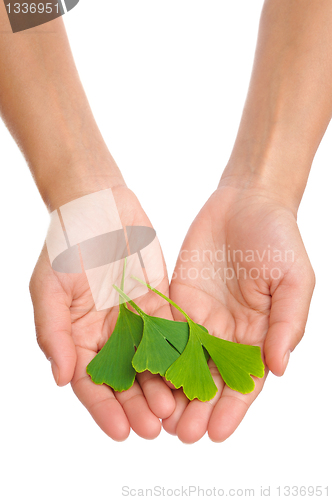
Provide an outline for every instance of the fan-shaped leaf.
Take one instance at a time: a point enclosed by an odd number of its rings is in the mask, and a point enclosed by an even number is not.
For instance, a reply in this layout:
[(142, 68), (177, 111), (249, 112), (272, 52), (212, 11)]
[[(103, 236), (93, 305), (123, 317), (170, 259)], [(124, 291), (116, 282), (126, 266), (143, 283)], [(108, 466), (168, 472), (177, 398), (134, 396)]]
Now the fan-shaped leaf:
[[(177, 387), (182, 386), (185, 393), (189, 399), (197, 398), (206, 401), (206, 399), (201, 399), (202, 395), (205, 398), (207, 394), (214, 396), (211, 383), (206, 375), (207, 363), (203, 364), (201, 351), (206, 350), (213, 360), (226, 384), (232, 389), (245, 394), (252, 392), (256, 386), (251, 375), (261, 378), (264, 376), (264, 365), (262, 360), (260, 347), (230, 342), (210, 335), (205, 328), (197, 324), (176, 304), (170, 299), (157, 290), (145, 283), (148, 288), (162, 297), (176, 308), (186, 317), (189, 327), (189, 340), (186, 348), (182, 354), (166, 372), (166, 379), (171, 382)], [(201, 384), (201, 376), (207, 385), (210, 384), (211, 389), (208, 388), (205, 394)], [(198, 371), (194, 375), (193, 371)]]
[(112, 334), (104, 346), (87, 366), (87, 372), (91, 377), (94, 383), (99, 384), (105, 383), (111, 387), (116, 391), (121, 392), (128, 389), (133, 385), (136, 373), (132, 365), (132, 360), (135, 353), (135, 346), (137, 347), (141, 341), (143, 329), (143, 322), (141, 317), (131, 311), (123, 304), (120, 304), (119, 313), (116, 325)]
[(210, 335), (206, 330), (204, 331), (199, 325), (195, 324), (195, 326), (190, 326), (196, 331), (201, 343), (208, 352), (218, 369), (225, 383), (232, 389), (245, 394), (252, 392), (256, 387), (251, 375), (261, 378), (264, 376), (264, 365), (261, 356), (260, 347), (236, 343), (224, 340)]
[(213, 398), (217, 392), (217, 388), (214, 382), (207, 364), (207, 359), (198, 336), (195, 332), (191, 330), (187, 345), (180, 357), (170, 366), (166, 373), (166, 380), (170, 381), (177, 388), (182, 387), (185, 394), (190, 400), (197, 398), (202, 401), (207, 401)]
[(180, 355), (183, 351), (188, 341), (189, 333), (189, 327), (187, 322), (177, 322), (161, 318), (150, 316), (143, 311), (121, 290), (115, 285), (113, 285), (123, 299), (130, 303), (135, 310), (140, 314), (143, 321), (143, 333), (142, 340), (132, 360), (133, 367), (138, 373), (147, 370), (155, 374), (165, 375), (166, 371), (169, 367)]

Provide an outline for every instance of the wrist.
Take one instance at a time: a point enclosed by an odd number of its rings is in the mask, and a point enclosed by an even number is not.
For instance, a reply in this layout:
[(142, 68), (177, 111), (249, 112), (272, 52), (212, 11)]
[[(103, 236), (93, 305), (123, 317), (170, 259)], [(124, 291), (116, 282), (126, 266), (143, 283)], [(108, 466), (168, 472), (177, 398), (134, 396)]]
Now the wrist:
[(313, 155), (306, 155), (295, 152), (293, 154), (291, 146), (285, 143), (284, 148), (275, 146), (268, 148), (262, 148), (262, 151), (255, 143), (254, 151), (248, 151), (249, 148), (240, 148), (236, 145), (229, 161), (222, 175), (219, 186), (228, 185), (243, 190), (260, 193), (291, 210), (296, 215), (305, 189), (313, 158)]
[(93, 192), (126, 184), (119, 169), (109, 151), (94, 121), (90, 121), (86, 133), (82, 130), (71, 130), (69, 134), (67, 130), (58, 130), (55, 135), (49, 138), (46, 134), (41, 140), (42, 144), (30, 149), (26, 157), (39, 191), (47, 207), (51, 211), (72, 200)]
[(243, 166), (230, 170), (228, 165), (227, 166), (219, 182), (218, 189), (226, 186), (234, 188), (239, 194), (246, 196), (260, 196), (291, 211), (296, 218), (301, 198), (302, 197), (290, 192), (272, 181), (266, 176), (257, 172), (253, 172), (249, 169)]
[(113, 188), (126, 185), (123, 178), (113, 158), (109, 153), (102, 156), (91, 155), (76, 152), (69, 155), (63, 154), (53, 160), (52, 163), (46, 165), (43, 172), (42, 169), (32, 168), (37, 186), (42, 197), (47, 207), (50, 212), (71, 201), (87, 194), (109, 188)]

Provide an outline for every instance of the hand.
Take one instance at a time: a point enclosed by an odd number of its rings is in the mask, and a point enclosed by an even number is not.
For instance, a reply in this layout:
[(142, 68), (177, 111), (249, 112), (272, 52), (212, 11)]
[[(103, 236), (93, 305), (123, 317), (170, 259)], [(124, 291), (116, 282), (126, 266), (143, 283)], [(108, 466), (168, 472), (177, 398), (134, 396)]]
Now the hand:
[[(170, 297), (184, 309), (193, 320), (205, 326), (211, 334), (230, 341), (260, 346), (267, 367), (264, 379), (255, 379), (255, 391), (247, 395), (241, 394), (225, 386), (213, 362), (209, 361), (210, 369), (218, 389), (217, 395), (210, 402), (188, 401), (181, 389), (174, 391), (177, 406), (172, 416), (162, 422), (165, 430), (172, 434), (177, 434), (181, 441), (191, 443), (197, 441), (208, 431), (209, 437), (216, 442), (224, 441), (234, 432), (251, 404), (261, 391), (269, 368), (275, 375), (281, 376), (285, 371), (290, 353), (300, 341), (303, 335), (314, 285), (314, 275), (297, 226), (295, 215), (287, 205), (273, 199), (270, 193), (254, 188), (247, 189), (234, 187), (224, 181), (204, 206), (192, 224), (183, 244), (170, 288)], [(178, 312), (174, 310), (174, 319), (182, 319)], [(222, 250), (227, 252), (226, 261), (222, 261)]]
[[(117, 318), (118, 307), (97, 312), (85, 273), (79, 274), (61, 274), (52, 270), (46, 248), (44, 247), (32, 276), (30, 287), (34, 310), (38, 343), (48, 359), (50, 359), (55, 380), (60, 387), (70, 382), (76, 395), (89, 411), (102, 430), (115, 440), (123, 440), (128, 436), (131, 426), (138, 435), (147, 439), (155, 438), (161, 430), (160, 418), (166, 418), (174, 411), (175, 403), (171, 390), (159, 376), (146, 372), (138, 375), (133, 387), (122, 393), (115, 393), (106, 385), (95, 385), (86, 372), (86, 367), (106, 342), (113, 330)], [(134, 194), (123, 185), (112, 190), (123, 225), (151, 225)], [(136, 301), (149, 314), (173, 319), (169, 306), (164, 300), (154, 294), (147, 294)], [(168, 281), (165, 268), (165, 276), (159, 288), (168, 295)]]

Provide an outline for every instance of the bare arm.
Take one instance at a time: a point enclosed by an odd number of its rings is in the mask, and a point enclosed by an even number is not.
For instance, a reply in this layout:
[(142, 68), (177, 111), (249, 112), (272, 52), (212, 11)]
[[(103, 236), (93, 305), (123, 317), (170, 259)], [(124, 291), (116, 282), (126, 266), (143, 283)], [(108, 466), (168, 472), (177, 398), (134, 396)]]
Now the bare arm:
[(263, 188), (275, 195), (296, 210), (302, 197), (314, 156), (332, 115), (332, 3), (328, 0), (267, 0), (264, 5), (260, 25), (255, 61), (249, 90), (238, 134), (232, 154), (223, 175), (223, 179), (232, 179), (235, 185), (243, 185)]
[[(58, 19), (26, 32), (11, 34), (3, 2), (0, 2), (0, 24), (5, 32), (0, 33), (0, 108), (1, 114), (24, 155), (28, 163), (42, 197), (50, 211), (84, 195), (111, 187), (122, 226), (151, 225), (134, 194), (126, 187), (121, 174), (106, 146), (94, 119), (78, 75), (70, 49), (62, 20)], [(115, 393), (106, 385), (94, 385), (86, 371), (86, 367), (106, 342), (111, 334), (117, 317), (117, 307), (97, 311), (86, 273), (56, 273), (51, 267), (47, 252), (44, 246), (31, 279), (30, 288), (34, 309), (38, 344), (50, 361), (55, 380), (60, 387), (70, 382), (76, 395), (89, 411), (99, 426), (112, 438), (118, 440), (126, 439), (131, 426), (139, 436), (151, 439), (157, 436), (161, 429), (159, 418), (169, 416), (174, 408), (174, 399), (170, 390), (160, 377), (147, 372), (138, 375), (131, 388), (120, 393)], [(171, 310), (162, 303), (150, 303), (145, 306), (151, 313), (172, 319)], [(168, 280), (166, 272), (160, 287), (168, 294)]]
[[(187, 255), (194, 254), (202, 255), (202, 250), (209, 250), (211, 261), (182, 262), (180, 253), (171, 286), (171, 298), (181, 305), (199, 323), (203, 323), (213, 335), (239, 342), (261, 346), (267, 369), (280, 377), (285, 372), (291, 353), (303, 337), (315, 281), (313, 272), (296, 223), (297, 212), (306, 184), (313, 158), (332, 115), (332, 3), (328, 0), (266, 0), (261, 17), (256, 55), (248, 94), (235, 144), (227, 166), (224, 171), (218, 188), (204, 206), (190, 228), (182, 246)], [(212, 364), (211, 371), (218, 389), (218, 395), (208, 405), (194, 401), (188, 404), (180, 390), (176, 392), (177, 408), (171, 417), (164, 421), (164, 428), (186, 442), (198, 441), (207, 430), (213, 441), (223, 441), (232, 434), (263, 387), (264, 380), (256, 380), (255, 392), (245, 395), (233, 391), (225, 385)], [(283, 252), (289, 251), (293, 258), (274, 261), (268, 257), (267, 249)], [(261, 259), (250, 262), (238, 257), (251, 250), (265, 256)], [(226, 262), (219, 262), (218, 253), (223, 247), (239, 253), (231, 253)], [(233, 272), (231, 279), (225, 279), (229, 270)], [(260, 272), (263, 263), (267, 272)]]
[[(76, 69), (62, 19), (60, 18), (42, 26), (16, 34), (0, 32), (0, 110), (2, 116), (24, 155), (32, 172), (42, 197), (50, 208), (59, 206), (67, 201), (80, 195), (90, 189), (100, 189), (124, 183), (121, 174), (108, 150), (94, 119)], [(4, 4), (0, 2), (0, 24), (3, 30), (10, 28)]]

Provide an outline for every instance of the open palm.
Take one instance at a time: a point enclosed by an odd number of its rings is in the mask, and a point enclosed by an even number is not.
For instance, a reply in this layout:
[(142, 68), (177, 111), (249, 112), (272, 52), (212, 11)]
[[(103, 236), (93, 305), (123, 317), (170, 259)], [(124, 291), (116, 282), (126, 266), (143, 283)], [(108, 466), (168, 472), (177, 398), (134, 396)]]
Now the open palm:
[[(259, 190), (249, 189), (245, 191), (223, 184), (211, 197), (199, 213), (189, 230), (182, 247), (175, 270), (170, 290), (170, 297), (183, 308), (193, 320), (205, 326), (211, 334), (230, 341), (260, 346), (267, 369), (264, 379), (255, 379), (256, 388), (253, 393), (244, 395), (232, 390), (225, 385), (212, 361), (209, 361), (211, 372), (218, 389), (217, 395), (210, 402), (188, 401), (181, 389), (174, 391), (177, 406), (172, 416), (163, 421), (164, 429), (173, 434), (177, 434), (182, 441), (189, 443), (197, 441), (208, 431), (210, 438), (215, 441), (223, 441), (232, 434), (243, 418), (248, 408), (262, 389), (269, 369), (279, 377), (285, 371), (290, 353), (303, 336), (310, 302), (314, 286), (314, 275), (297, 226), (295, 216), (292, 211)], [(174, 319), (182, 319), (178, 312), (174, 310)]]
[[(99, 426), (111, 437), (116, 440), (123, 440), (128, 436), (131, 426), (138, 435), (148, 439), (156, 437), (162, 428), (159, 419), (168, 417), (174, 409), (175, 403), (170, 389), (159, 376), (147, 372), (139, 374), (132, 388), (122, 393), (115, 393), (106, 385), (95, 385), (86, 372), (86, 367), (106, 342), (114, 328), (118, 313), (118, 307), (97, 311), (85, 273), (77, 274), (61, 274), (52, 270), (46, 248), (44, 247), (32, 276), (30, 287), (34, 308), (38, 343), (52, 364), (53, 373), (58, 385), (63, 386), (70, 382), (76, 395), (87, 408)], [(133, 193), (124, 186), (112, 190), (123, 226), (132, 226), (139, 225), (152, 226)], [(147, 313), (173, 320), (169, 306), (164, 300), (153, 294), (146, 294), (136, 301)], [(165, 270), (165, 276), (159, 288), (168, 295), (168, 280)]]

